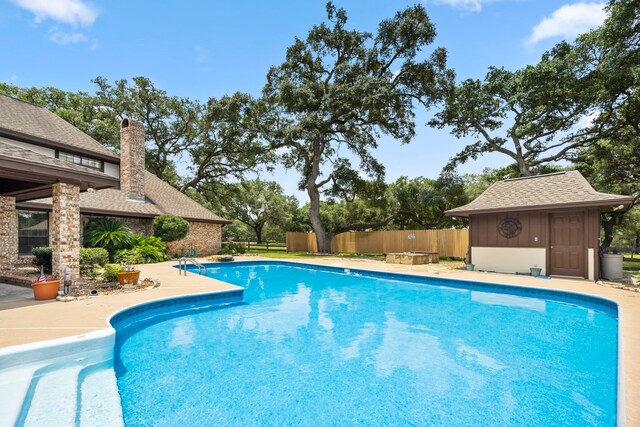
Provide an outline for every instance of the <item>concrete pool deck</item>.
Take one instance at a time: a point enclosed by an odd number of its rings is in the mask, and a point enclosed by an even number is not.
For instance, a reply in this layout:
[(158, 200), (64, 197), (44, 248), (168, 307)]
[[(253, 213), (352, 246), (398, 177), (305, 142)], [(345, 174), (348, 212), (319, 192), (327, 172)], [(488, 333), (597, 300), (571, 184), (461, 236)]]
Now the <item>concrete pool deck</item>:
[[(150, 290), (106, 295), (64, 303), (53, 301), (38, 302), (21, 298), (10, 298), (3, 301), (0, 294), (0, 348), (15, 345), (81, 334), (108, 327), (107, 320), (110, 315), (119, 310), (135, 304), (162, 298), (224, 290), (239, 289), (233, 285), (190, 273), (185, 277), (178, 274), (174, 261), (141, 266), (141, 278), (152, 277), (160, 280), (161, 286)], [(619, 320), (621, 327), (621, 338), (626, 410), (626, 426), (640, 425), (640, 363), (636, 363), (640, 356), (640, 293), (596, 285), (590, 281), (555, 278), (544, 280), (531, 277), (506, 274), (486, 273), (452, 269), (443, 264), (413, 265), (387, 264), (377, 260), (327, 257), (287, 259), (283, 261), (379, 271), (420, 275), (432, 275), (437, 277), (577, 292), (606, 298), (619, 303)], [(266, 258), (252, 257), (238, 257), (238, 260), (261, 260)]]

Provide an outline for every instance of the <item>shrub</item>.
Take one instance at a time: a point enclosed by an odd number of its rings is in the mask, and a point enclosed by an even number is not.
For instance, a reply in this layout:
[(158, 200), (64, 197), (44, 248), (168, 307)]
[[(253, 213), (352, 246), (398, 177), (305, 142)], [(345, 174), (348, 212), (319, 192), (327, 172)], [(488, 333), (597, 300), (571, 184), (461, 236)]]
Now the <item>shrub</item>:
[(165, 242), (170, 242), (184, 238), (187, 234), (189, 230), (189, 223), (184, 219), (180, 217), (171, 215), (161, 215), (154, 218), (153, 225), (153, 234)]
[(106, 249), (102, 248), (80, 248), (80, 273), (83, 275), (95, 276), (94, 272), (97, 266), (103, 266), (109, 262), (109, 255)]
[(93, 247), (100, 247), (106, 249), (112, 257), (117, 249), (129, 247), (132, 236), (131, 230), (125, 225), (114, 219), (105, 219), (99, 219), (89, 224), (84, 234), (84, 241), (86, 246)]
[(118, 281), (118, 278), (117, 273), (119, 273), (122, 269), (121, 265), (115, 264), (106, 264), (104, 268), (103, 277), (103, 281), (108, 282), (114, 282)]
[(131, 241), (131, 248), (117, 251), (114, 258), (117, 262), (121, 262), (127, 264), (139, 264), (160, 262), (169, 259), (166, 253), (166, 245), (160, 238), (153, 236), (135, 235)]
[(126, 249), (118, 251), (115, 256), (115, 260), (125, 267), (123, 267), (126, 271), (131, 271), (134, 269), (132, 267), (137, 264), (142, 264), (146, 263), (144, 257), (140, 252), (138, 248), (134, 249)]
[(33, 261), (33, 265), (39, 268), (42, 267), (45, 273), (52, 273), (52, 247), (33, 247), (32, 250), (32, 254), (34, 257)]
[(227, 255), (243, 254), (246, 252), (246, 248), (244, 244), (242, 243), (230, 241), (225, 246), (220, 252), (220, 254)]

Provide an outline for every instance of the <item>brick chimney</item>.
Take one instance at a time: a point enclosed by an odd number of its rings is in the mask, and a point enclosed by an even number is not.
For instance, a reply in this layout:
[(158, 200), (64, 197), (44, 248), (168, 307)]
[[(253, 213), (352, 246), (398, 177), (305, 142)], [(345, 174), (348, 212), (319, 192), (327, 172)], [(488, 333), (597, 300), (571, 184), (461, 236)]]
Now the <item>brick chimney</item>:
[(121, 159), (120, 168), (120, 187), (131, 199), (144, 200), (145, 194), (145, 134), (143, 124), (137, 121), (126, 118), (122, 120), (120, 132)]

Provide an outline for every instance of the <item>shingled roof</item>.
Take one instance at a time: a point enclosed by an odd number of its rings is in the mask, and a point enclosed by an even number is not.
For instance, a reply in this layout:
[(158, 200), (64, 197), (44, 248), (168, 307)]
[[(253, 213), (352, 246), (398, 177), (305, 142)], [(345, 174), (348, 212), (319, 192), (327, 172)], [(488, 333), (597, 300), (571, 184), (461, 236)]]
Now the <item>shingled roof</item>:
[(205, 221), (223, 223), (231, 223), (231, 221), (222, 218), (207, 209), (186, 195), (176, 189), (150, 172), (145, 171), (145, 196), (153, 203), (164, 213), (198, 221)]
[(0, 94), (0, 135), (14, 139), (38, 143), (58, 147), (66, 147), (71, 151), (92, 155), (119, 164), (119, 156), (77, 128), (47, 109), (17, 99), (12, 97)]
[(496, 182), (486, 190), (477, 198), (468, 204), (445, 212), (448, 216), (467, 216), (471, 214), (491, 213), (505, 211), (517, 211), (544, 210), (552, 208), (592, 207), (626, 205), (630, 205), (634, 197), (597, 192), (578, 171), (562, 172), (521, 178), (509, 179)]
[[(142, 202), (137, 200), (130, 199), (123, 191), (114, 189), (106, 189), (90, 192), (80, 193), (80, 209), (82, 213), (89, 213), (107, 215), (149, 218), (164, 214), (169, 214), (179, 216), (188, 220), (226, 224), (232, 222), (218, 216), (164, 181), (158, 178), (153, 174), (145, 170), (145, 193), (146, 201)], [(31, 208), (50, 209), (52, 202), (51, 197), (20, 204), (20, 208)]]

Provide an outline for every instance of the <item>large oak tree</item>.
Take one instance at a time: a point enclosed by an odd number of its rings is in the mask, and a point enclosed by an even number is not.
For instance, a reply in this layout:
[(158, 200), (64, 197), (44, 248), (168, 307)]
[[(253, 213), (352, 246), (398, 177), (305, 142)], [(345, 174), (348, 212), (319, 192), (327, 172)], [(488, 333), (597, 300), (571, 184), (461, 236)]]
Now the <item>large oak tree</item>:
[(385, 168), (371, 155), (382, 133), (407, 144), (414, 137), (414, 103), (429, 107), (438, 97), (439, 80), (453, 78), (445, 68), (446, 54), (445, 49), (435, 49), (427, 59), (421, 59), (421, 50), (433, 42), (436, 32), (424, 8), (419, 4), (397, 13), (393, 18), (381, 21), (376, 34), (347, 29), (347, 12), (327, 3), (328, 22), (312, 27), (305, 40), (297, 39), (287, 50), (285, 62), (269, 70), (263, 97), (272, 118), (266, 135), (273, 149), (284, 150), (283, 160), (286, 167), (297, 169), (301, 176), (300, 186), (309, 196), (309, 219), (316, 234), (319, 252), (329, 252), (332, 234), (321, 221), (321, 193), (333, 180), (334, 166), (339, 166), (344, 177), (345, 162), (341, 161), (346, 151), (359, 161), (359, 172), (372, 177), (382, 177)]

